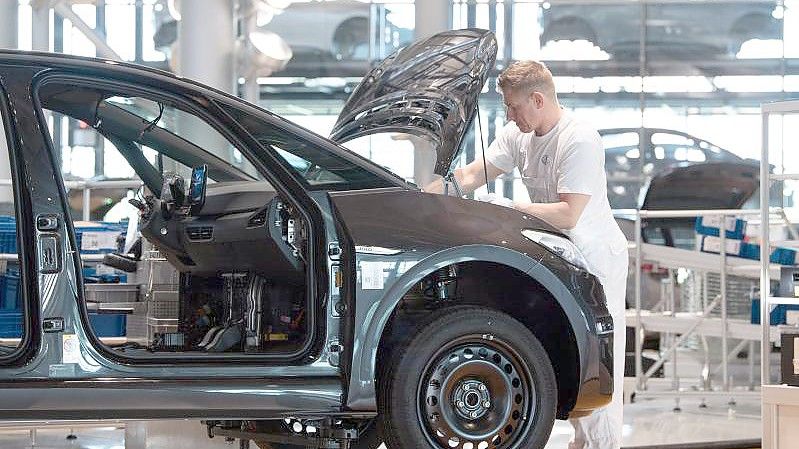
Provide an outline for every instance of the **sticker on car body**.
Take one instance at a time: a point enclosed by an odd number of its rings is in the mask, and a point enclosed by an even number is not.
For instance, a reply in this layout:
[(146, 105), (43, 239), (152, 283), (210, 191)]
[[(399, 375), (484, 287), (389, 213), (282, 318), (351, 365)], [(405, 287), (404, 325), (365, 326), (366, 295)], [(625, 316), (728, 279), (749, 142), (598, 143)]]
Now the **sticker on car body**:
[(76, 363), (80, 363), (80, 356), (79, 341), (76, 334), (62, 334), (62, 364)]
[(360, 262), (361, 274), (361, 285), (363, 290), (379, 290), (384, 288), (383, 267), (383, 262)]

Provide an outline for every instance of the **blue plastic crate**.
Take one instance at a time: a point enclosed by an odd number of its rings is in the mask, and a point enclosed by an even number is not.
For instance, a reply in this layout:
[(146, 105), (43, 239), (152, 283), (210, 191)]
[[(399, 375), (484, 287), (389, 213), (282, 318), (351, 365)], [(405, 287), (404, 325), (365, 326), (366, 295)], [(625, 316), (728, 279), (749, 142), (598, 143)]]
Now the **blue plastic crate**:
[[(771, 263), (785, 265), (794, 265), (796, 262), (796, 250), (791, 248), (773, 247), (771, 250), (771, 254), (769, 258)], [(754, 260), (760, 260), (760, 244), (743, 243), (741, 246), (741, 256), (747, 258)]]
[[(720, 235), (720, 229), (722, 221), (722, 217), (697, 217), (695, 224), (695, 230), (698, 234), (719, 237)], [(726, 217), (725, 224), (725, 230), (726, 238), (740, 240), (744, 239), (747, 224), (745, 220), (730, 217)]]
[(92, 329), (95, 335), (99, 337), (121, 337), (126, 335), (126, 314), (108, 314), (90, 313), (89, 316)]
[[(787, 311), (791, 310), (792, 311), (799, 310), (799, 305), (794, 305), (778, 304), (773, 307), (769, 314), (770, 325), (774, 326), (786, 324), (787, 316)], [(751, 318), (750, 322), (753, 324), (761, 324), (760, 303), (760, 299), (756, 298), (752, 300), (751, 307)]]
[(19, 310), (21, 306), (19, 283), (20, 285), (20, 280), (18, 272), (15, 274), (13, 272), (0, 276), (0, 310)]
[(0, 253), (7, 254), (17, 254), (17, 235), (16, 228), (8, 229), (0, 226)]
[(15, 311), (11, 312), (7, 311), (0, 311), (0, 338), (21, 338), (23, 332), (22, 313)]
[(111, 273), (98, 274), (96, 266), (84, 266), (82, 270), (82, 274), (84, 278), (84, 283), (123, 283), (127, 282), (127, 273), (113, 268)]
[(111, 223), (101, 222), (90, 226), (76, 226), (75, 230), (76, 236), (76, 244), (77, 248), (81, 253), (88, 254), (100, 254), (116, 252), (118, 249), (116, 241), (112, 244), (104, 246), (98, 248), (86, 249), (83, 248), (83, 239), (84, 233), (92, 232), (105, 233), (111, 233), (118, 237), (118, 236), (122, 235), (128, 224), (116, 223)]

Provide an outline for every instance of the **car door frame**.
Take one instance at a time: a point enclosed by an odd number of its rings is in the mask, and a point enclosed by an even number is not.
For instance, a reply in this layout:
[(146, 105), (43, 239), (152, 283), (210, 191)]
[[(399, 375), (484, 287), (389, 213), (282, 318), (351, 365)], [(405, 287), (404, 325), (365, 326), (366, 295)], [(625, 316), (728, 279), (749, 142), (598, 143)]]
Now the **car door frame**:
[[(62, 217), (56, 233), (61, 241), (61, 272), (54, 274), (40, 274), (34, 263), (40, 257), (28, 257), (33, 240), (29, 234), (22, 233), (24, 273), (37, 273), (37, 282), (26, 282), (28, 299), (34, 310), (29, 328), (32, 334), (41, 336), (41, 342), (25, 345), (25, 350), (34, 352), (22, 366), (0, 366), (0, 394), (9, 399), (0, 408), (0, 419), (38, 419), (113, 418), (124, 419), (171, 417), (225, 418), (236, 412), (241, 419), (273, 417), (293, 408), (331, 413), (340, 407), (342, 386), (338, 365), (330, 364), (324, 314), (316, 320), (322, 332), (315, 337), (311, 353), (296, 365), (270, 365), (261, 363), (229, 364), (202, 363), (177, 366), (167, 363), (149, 366), (117, 363), (99, 351), (100, 344), (88, 330), (78, 260), (68, 263), (75, 246), (74, 233), (67, 215), (66, 193), (46, 126), (42, 121), (40, 104), (34, 100), (39, 78), (61, 71), (75, 75), (71, 67), (53, 69), (46, 64), (17, 65), (0, 63), (0, 79), (7, 79), (9, 71), (26, 75), (13, 77), (7, 112), (13, 111), (8, 129), (16, 137), (9, 151), (21, 157), (27, 183), (14, 188), (31, 196), (20, 208), (31, 225), (33, 216), (47, 214)], [(223, 112), (211, 106), (213, 115), (235, 139), (231, 139), (280, 193), (299, 204), (312, 228), (324, 225), (321, 212), (308, 194), (270, 153), (219, 119)], [(186, 94), (213, 96), (214, 92), (172, 77), (160, 76), (169, 82), (158, 87), (186, 98)], [(64, 332), (42, 333), (41, 321), (35, 313), (36, 304), (42, 304), (42, 316), (63, 318)], [(65, 363), (63, 335), (76, 335), (79, 348), (78, 363)], [(136, 81), (160, 82), (154, 77), (137, 78), (130, 67), (117, 73), (121, 82), (142, 86)], [(314, 231), (314, 259), (325, 260), (316, 254), (327, 248), (325, 232)], [(311, 300), (315, 309), (326, 303), (326, 289), (318, 289)], [(164, 393), (149, 403), (138, 400), (156, 392)], [(92, 67), (85, 67), (78, 75), (92, 73)], [(291, 394), (291, 399), (274, 395), (280, 392)], [(327, 275), (315, 278), (326, 285)], [(176, 410), (174, 402), (178, 397), (182, 406)], [(76, 401), (82, 402), (79, 409), (69, 404)], [(217, 409), (209, 410), (208, 404), (217, 404)], [(115, 73), (101, 73), (114, 79)]]

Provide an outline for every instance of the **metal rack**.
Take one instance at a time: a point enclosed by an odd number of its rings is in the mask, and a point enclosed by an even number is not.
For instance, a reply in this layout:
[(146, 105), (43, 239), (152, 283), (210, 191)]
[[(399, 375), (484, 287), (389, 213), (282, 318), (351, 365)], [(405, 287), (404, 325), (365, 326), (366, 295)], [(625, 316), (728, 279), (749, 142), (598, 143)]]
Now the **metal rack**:
[[(635, 326), (636, 394), (640, 396), (673, 396), (678, 402), (680, 396), (701, 396), (722, 395), (734, 402), (733, 397), (759, 395), (754, 389), (754, 375), (755, 369), (752, 355), (756, 342), (762, 338), (761, 325), (751, 324), (748, 320), (730, 319), (727, 313), (727, 276), (733, 276), (750, 279), (754, 282), (760, 278), (762, 266), (771, 273), (779, 273), (779, 265), (734, 257), (727, 257), (726, 232), (720, 232), (720, 253), (716, 254), (651, 244), (642, 243), (642, 218), (685, 218), (719, 216), (723, 223), (727, 217), (755, 217), (762, 214), (760, 209), (745, 210), (617, 211), (617, 214), (635, 218), (635, 242), (631, 246), (634, 255), (635, 297), (635, 310), (627, 313), (627, 324)], [(702, 304), (702, 311), (698, 313), (677, 313), (673, 304), (667, 304), (663, 313), (642, 310), (642, 277), (641, 268), (644, 261), (655, 262), (662, 268), (672, 269), (685, 268), (704, 274), (718, 272), (720, 276), (719, 293), (711, 302)], [(713, 390), (709, 376), (710, 368), (707, 353), (702, 373), (702, 385), (698, 391), (686, 391), (680, 389), (676, 368), (677, 348), (693, 335), (699, 335), (704, 342), (704, 337), (720, 337), (722, 342), (722, 359), (717, 371), (721, 372), (723, 383), (722, 389)], [(733, 390), (728, 373), (728, 361), (748, 345), (750, 353), (750, 383), (747, 390)], [(643, 330), (655, 331), (666, 334), (670, 343), (668, 348), (660, 351), (662, 356), (644, 374), (642, 364)], [(672, 362), (672, 390), (667, 392), (647, 392), (647, 381), (667, 360)], [(762, 324), (768, 331), (765, 338), (767, 343), (780, 339), (779, 327)], [(781, 209), (765, 209), (767, 217), (787, 222), (787, 218)], [(738, 339), (742, 342), (730, 351), (728, 339)], [(721, 310), (721, 317), (711, 317), (711, 312), (717, 308)]]
[[(772, 305), (787, 304), (799, 304), (799, 298), (774, 297), (769, 295), (772, 274), (768, 267), (772, 243), (769, 231), (769, 188), (772, 181), (790, 181), (799, 180), (799, 173), (784, 173), (774, 174), (770, 173), (770, 148), (769, 144), (770, 120), (771, 116), (799, 115), (799, 100), (791, 100), (761, 105), (762, 129), (762, 137), (760, 179), (760, 189), (761, 219), (762, 225), (760, 254), (761, 264), (760, 286), (761, 292), (761, 306), (762, 327), (761, 354), (769, 354), (771, 348), (769, 338), (771, 331), (765, 320)], [(771, 379), (771, 368), (769, 358), (764, 356), (761, 361), (763, 433), (762, 448), (767, 449), (779, 449), (794, 447), (797, 435), (795, 423), (791, 418), (799, 415), (799, 387), (773, 385)], [(784, 153), (784, 147), (779, 150)]]

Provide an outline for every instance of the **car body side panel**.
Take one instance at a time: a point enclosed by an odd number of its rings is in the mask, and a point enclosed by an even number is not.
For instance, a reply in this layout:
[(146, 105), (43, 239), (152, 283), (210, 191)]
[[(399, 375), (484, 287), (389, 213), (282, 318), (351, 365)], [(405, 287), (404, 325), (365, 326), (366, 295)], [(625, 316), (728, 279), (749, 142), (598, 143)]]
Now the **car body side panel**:
[[(548, 290), (561, 305), (571, 324), (578, 346), (582, 381), (600, 379), (598, 370), (599, 344), (595, 329), (596, 318), (607, 315), (601, 288), (592, 288), (599, 283), (591, 276), (574, 276), (579, 272), (548, 251), (524, 238), (520, 231), (525, 228), (555, 230), (544, 222), (511, 209), (462, 199), (402, 190), (386, 190), (382, 192), (355, 192), (330, 194), (337, 211), (343, 219), (355, 247), (355, 268), (359, 273), (355, 291), (355, 320), (352, 371), (346, 402), (348, 408), (354, 410), (374, 410), (376, 406), (374, 381), (376, 357), (383, 331), (397, 304), (408, 290), (427, 275), (449, 264), (472, 261), (487, 261), (509, 266), (529, 275)], [(363, 277), (381, 272), (383, 279), (366, 283)], [(588, 306), (586, 298), (592, 298), (596, 304)]]
[[(21, 249), (30, 261), (22, 267), (28, 304), (27, 312), (37, 319), (31, 330), (40, 335), (40, 343), (25, 364), (0, 366), (0, 419), (19, 419), (23, 414), (29, 419), (64, 419), (70, 416), (87, 417), (95, 413), (122, 419), (172, 417), (180, 409), (185, 417), (195, 413), (201, 417), (210, 404), (215, 404), (208, 416), (238, 416), (242, 409), (250, 408), (261, 417), (277, 415), (279, 411), (311, 411), (325, 413), (340, 410), (342, 386), (338, 367), (331, 364), (325, 345), (313, 358), (291, 366), (229, 360), (187, 364), (162, 363), (154, 364), (132, 364), (112, 359), (95, 345), (90, 337), (78, 293), (79, 279), (74, 258), (76, 253), (71, 220), (65, 215), (66, 203), (61, 178), (53, 162), (46, 129), (42, 129), (33, 104), (31, 82), (43, 67), (8, 64), (0, 66), (0, 75), (9, 97), (9, 119), (15, 139), (11, 147), (23, 160), (24, 172), (18, 175), (25, 181), (15, 184), (16, 189), (25, 189), (31, 204), (19, 204), (34, 217), (45, 215), (60, 217), (58, 229), (49, 233), (58, 238), (60, 245), (57, 256), (61, 262), (60, 272), (42, 275), (37, 268), (37, 248), (29, 244)], [(64, 325), (63, 332), (42, 333), (41, 319), (62, 318)], [(66, 335), (74, 345), (69, 354), (64, 353)], [(148, 396), (147, 407), (143, 407), (139, 396)], [(19, 226), (35, 229), (32, 221)], [(312, 395), (320, 398), (313, 406)], [(291, 393), (303, 390), (306, 396)], [(42, 232), (32, 231), (36, 238)]]
[(14, 382), (0, 382), (0, 393), (4, 397), (0, 404), (0, 420), (41, 419), (141, 419), (164, 418), (200, 419), (273, 419), (292, 414), (338, 413), (340, 409), (341, 383), (338, 377), (317, 378), (311, 377), (300, 378), (277, 377), (234, 380), (201, 379), (177, 381), (148, 381), (141, 379), (27, 382), (23, 387)]

